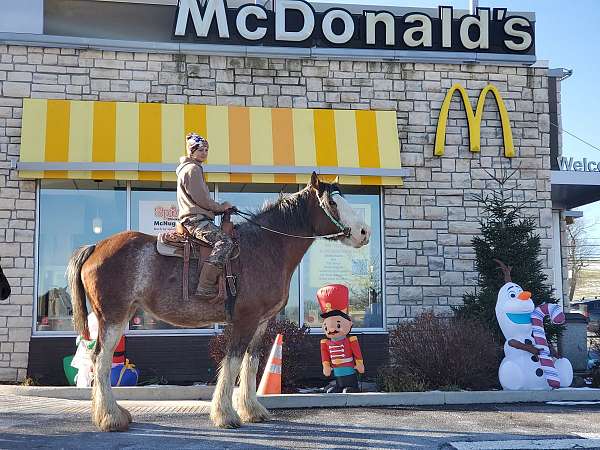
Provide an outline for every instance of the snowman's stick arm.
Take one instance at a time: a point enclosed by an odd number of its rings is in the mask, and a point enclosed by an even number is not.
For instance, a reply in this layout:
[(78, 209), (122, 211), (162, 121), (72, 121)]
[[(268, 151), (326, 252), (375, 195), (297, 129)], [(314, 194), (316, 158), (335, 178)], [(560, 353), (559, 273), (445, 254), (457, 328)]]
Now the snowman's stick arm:
[(530, 344), (526, 344), (514, 339), (509, 339), (508, 343), (511, 347), (526, 351), (527, 352), (531, 353), (533, 355), (538, 355), (539, 353), (539, 349), (538, 349), (534, 346)]

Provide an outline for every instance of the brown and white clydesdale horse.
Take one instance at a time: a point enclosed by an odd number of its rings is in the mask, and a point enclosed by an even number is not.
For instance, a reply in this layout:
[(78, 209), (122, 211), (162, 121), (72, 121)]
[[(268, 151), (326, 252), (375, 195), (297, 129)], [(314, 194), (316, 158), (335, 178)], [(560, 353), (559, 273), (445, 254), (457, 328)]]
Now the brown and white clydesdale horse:
[(11, 292), (11, 288), (7, 279), (3, 272), (2, 268), (0, 266), (0, 300), (4, 300), (8, 298), (10, 296)]
[[(212, 402), (210, 417), (217, 427), (238, 428), (242, 422), (260, 422), (268, 419), (269, 413), (258, 401), (256, 395), (256, 377), (259, 360), (259, 345), (268, 321), (286, 306), (292, 274), (314, 240), (306, 237), (332, 235), (343, 244), (358, 248), (368, 243), (371, 230), (357, 215), (342, 195), (338, 185), (321, 182), (314, 172), (311, 181), (304, 189), (266, 205), (251, 218), (253, 222), (237, 225), (240, 248), (238, 295), (232, 318), (232, 334), (226, 356), (222, 361)], [(132, 419), (128, 411), (117, 404), (112, 393), (109, 378), (113, 351), (131, 317), (138, 307), (142, 307), (161, 320), (181, 327), (198, 327), (226, 321), (224, 306), (191, 300), (185, 302), (182, 298), (182, 260), (161, 256), (156, 249), (156, 237), (132, 231), (117, 234), (93, 245), (80, 248), (72, 256), (67, 271), (73, 306), (73, 318), (76, 330), (83, 335), (88, 334), (86, 296), (99, 321), (98, 343), (94, 363), (96, 378), (92, 393), (92, 420), (103, 431), (126, 430)], [(239, 373), (240, 387), (236, 413), (232, 401), (233, 389)], [(290, 237), (260, 228), (257, 224), (290, 235), (305, 237)], [(190, 285), (194, 286), (198, 278), (190, 276)]]

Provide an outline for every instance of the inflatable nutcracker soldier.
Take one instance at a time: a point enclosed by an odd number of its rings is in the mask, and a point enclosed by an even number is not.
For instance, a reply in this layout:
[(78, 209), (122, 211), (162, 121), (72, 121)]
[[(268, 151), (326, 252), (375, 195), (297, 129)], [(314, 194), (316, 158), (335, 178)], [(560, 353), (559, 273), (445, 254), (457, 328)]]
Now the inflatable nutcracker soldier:
[(349, 296), (347, 287), (340, 284), (332, 284), (320, 288), (317, 292), (317, 297), (322, 314), (323, 322), (323, 329), (327, 339), (322, 339), (320, 344), (323, 369), (323, 374), (328, 378), (331, 374), (332, 370), (336, 380), (336, 386), (331, 388), (327, 392), (343, 393), (350, 392), (358, 392), (358, 380), (356, 372), (364, 373), (363, 359), (357, 337), (347, 337), (352, 327), (352, 319), (348, 314)]

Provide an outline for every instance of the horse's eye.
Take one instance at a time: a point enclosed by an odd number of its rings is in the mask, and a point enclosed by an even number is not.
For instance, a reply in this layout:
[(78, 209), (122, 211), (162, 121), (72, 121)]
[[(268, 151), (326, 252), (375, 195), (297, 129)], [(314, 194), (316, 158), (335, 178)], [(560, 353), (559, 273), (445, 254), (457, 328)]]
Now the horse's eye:
[(336, 202), (334, 200), (330, 199), (329, 201), (329, 205), (332, 206), (337, 206)]

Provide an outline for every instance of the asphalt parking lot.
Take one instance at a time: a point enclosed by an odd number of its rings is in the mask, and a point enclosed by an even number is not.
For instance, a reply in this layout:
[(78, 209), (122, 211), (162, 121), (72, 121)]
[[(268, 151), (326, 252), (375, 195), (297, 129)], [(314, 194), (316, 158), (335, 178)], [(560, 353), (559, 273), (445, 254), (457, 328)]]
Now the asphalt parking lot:
[[(124, 401), (119, 403), (131, 410), (134, 420), (129, 431), (122, 433), (99, 433), (90, 422), (89, 401), (13, 396), (0, 396), (0, 449), (42, 448), (137, 449), (282, 449), (443, 448), (600, 448), (600, 403), (468, 405), (421, 407), (365, 408), (321, 408), (272, 411), (273, 419), (268, 423), (246, 425), (238, 430), (225, 430), (213, 428), (208, 417), (209, 403), (201, 401)], [(513, 440), (519, 440), (519, 446), (514, 447)]]

